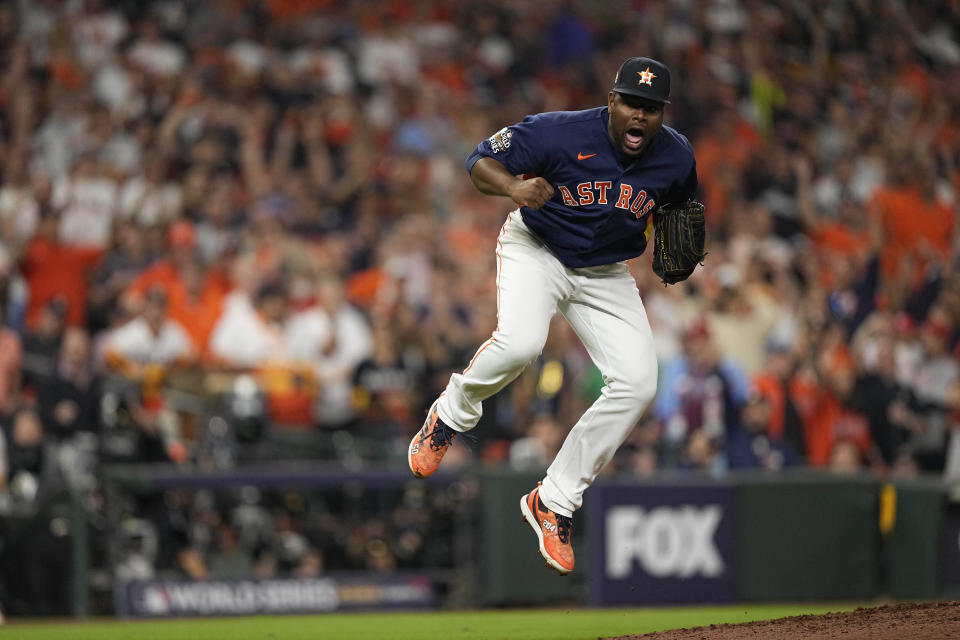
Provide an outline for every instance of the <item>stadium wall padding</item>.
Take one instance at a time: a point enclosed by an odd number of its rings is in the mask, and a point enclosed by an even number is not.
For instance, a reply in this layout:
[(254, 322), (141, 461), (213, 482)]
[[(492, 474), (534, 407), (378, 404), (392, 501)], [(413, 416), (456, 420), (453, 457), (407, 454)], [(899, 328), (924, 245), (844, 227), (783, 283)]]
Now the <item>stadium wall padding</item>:
[(877, 511), (877, 484), (871, 480), (859, 480), (819, 475), (812, 477), (746, 479), (740, 482), (738, 518), (739, 595), (742, 600), (765, 600), (862, 599), (874, 597), (879, 591), (879, 537)]
[(946, 503), (944, 488), (940, 483), (922, 482), (899, 482), (893, 485), (895, 493), (895, 512), (892, 530), (888, 534), (886, 549), (886, 560), (889, 594), (895, 598), (931, 598), (936, 596), (938, 591), (939, 540)]
[[(520, 516), (519, 500), (543, 478), (542, 472), (517, 472), (506, 469), (475, 468), (429, 478), (428, 483), (444, 486), (459, 476), (475, 476), (479, 487), (473, 507), (476, 515), (458, 535), (472, 535), (475, 553), (461, 558), (471, 576), (466, 601), (477, 607), (574, 603), (622, 607), (594, 587), (602, 567), (607, 540), (597, 518), (612, 506), (636, 504), (648, 511), (659, 506), (690, 513), (720, 504), (732, 520), (732, 544), (727, 554), (723, 521), (712, 532), (717, 552), (730, 561), (734, 575), (733, 597), (673, 597), (666, 593), (656, 604), (698, 601), (862, 601), (884, 594), (901, 599), (937, 598), (960, 592), (960, 494), (959, 487), (935, 478), (887, 483), (868, 476), (839, 476), (813, 471), (730, 473), (721, 480), (693, 474), (661, 474), (646, 480), (627, 476), (603, 477), (585, 494), (584, 509), (574, 515), (574, 547), (577, 558), (577, 570), (562, 578), (545, 566), (537, 551), (536, 537)], [(344, 474), (280, 470), (269, 473), (193, 474), (139, 468), (126, 476), (111, 468), (106, 475), (108, 488), (116, 481), (143, 493), (184, 487), (267, 486), (342, 486)], [(351, 479), (382, 488), (399, 487), (411, 481), (404, 469), (353, 473)], [(88, 558), (80, 553), (75, 561), (74, 615), (83, 616), (87, 605), (83, 584)], [(895, 487), (895, 511), (881, 510), (881, 495)], [(654, 605), (637, 586), (635, 606)], [(659, 589), (656, 579), (643, 588)], [(84, 546), (74, 544), (74, 554)]]
[(519, 505), (521, 497), (533, 489), (542, 478), (543, 473), (519, 473), (506, 471), (486, 470), (479, 474), (480, 490), (480, 517), (478, 522), (480, 593), (481, 604), (486, 606), (536, 604), (581, 600), (586, 566), (586, 537), (584, 533), (584, 516), (574, 518), (574, 551), (577, 557), (578, 568), (582, 565), (585, 570), (561, 578), (552, 570), (547, 568), (539, 553), (536, 535), (522, 518)]

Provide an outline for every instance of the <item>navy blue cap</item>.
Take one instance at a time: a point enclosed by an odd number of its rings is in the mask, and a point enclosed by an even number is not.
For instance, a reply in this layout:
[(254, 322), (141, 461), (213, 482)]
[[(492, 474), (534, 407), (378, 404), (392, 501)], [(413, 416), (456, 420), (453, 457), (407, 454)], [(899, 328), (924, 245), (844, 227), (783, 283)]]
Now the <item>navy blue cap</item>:
[(670, 72), (667, 66), (656, 60), (645, 57), (632, 57), (624, 61), (617, 72), (613, 88), (614, 92), (642, 97), (652, 101), (669, 104), (670, 84)]

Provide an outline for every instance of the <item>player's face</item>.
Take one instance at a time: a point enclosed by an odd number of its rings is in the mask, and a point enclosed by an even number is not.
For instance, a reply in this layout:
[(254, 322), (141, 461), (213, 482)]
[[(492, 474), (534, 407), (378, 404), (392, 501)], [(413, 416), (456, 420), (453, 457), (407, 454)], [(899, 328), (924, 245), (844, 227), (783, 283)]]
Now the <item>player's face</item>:
[(615, 145), (624, 156), (635, 157), (641, 155), (663, 125), (664, 104), (643, 98), (611, 91), (608, 97), (609, 116), (608, 132)]

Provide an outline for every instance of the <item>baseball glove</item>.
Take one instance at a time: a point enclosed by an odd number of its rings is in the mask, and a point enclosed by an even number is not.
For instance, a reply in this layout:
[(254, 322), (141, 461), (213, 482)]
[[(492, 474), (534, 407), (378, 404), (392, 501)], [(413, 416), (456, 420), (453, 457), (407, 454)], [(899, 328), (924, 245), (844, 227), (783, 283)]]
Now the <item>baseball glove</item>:
[(705, 228), (704, 205), (694, 200), (690, 200), (683, 203), (662, 205), (654, 214), (654, 226), (655, 236), (652, 269), (661, 279), (665, 286), (685, 280), (690, 276), (698, 264), (702, 264), (705, 255)]

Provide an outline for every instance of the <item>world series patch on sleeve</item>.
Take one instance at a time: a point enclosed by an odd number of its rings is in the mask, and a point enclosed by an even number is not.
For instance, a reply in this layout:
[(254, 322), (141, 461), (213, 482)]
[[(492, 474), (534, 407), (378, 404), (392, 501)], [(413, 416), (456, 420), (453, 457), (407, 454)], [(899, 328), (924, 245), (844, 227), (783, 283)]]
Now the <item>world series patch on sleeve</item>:
[(665, 285), (672, 284), (685, 280), (692, 274), (697, 265), (702, 263), (706, 255), (705, 248), (705, 225), (704, 204), (693, 200), (677, 204), (667, 204), (659, 208), (654, 215), (654, 228), (655, 236), (652, 268)]

